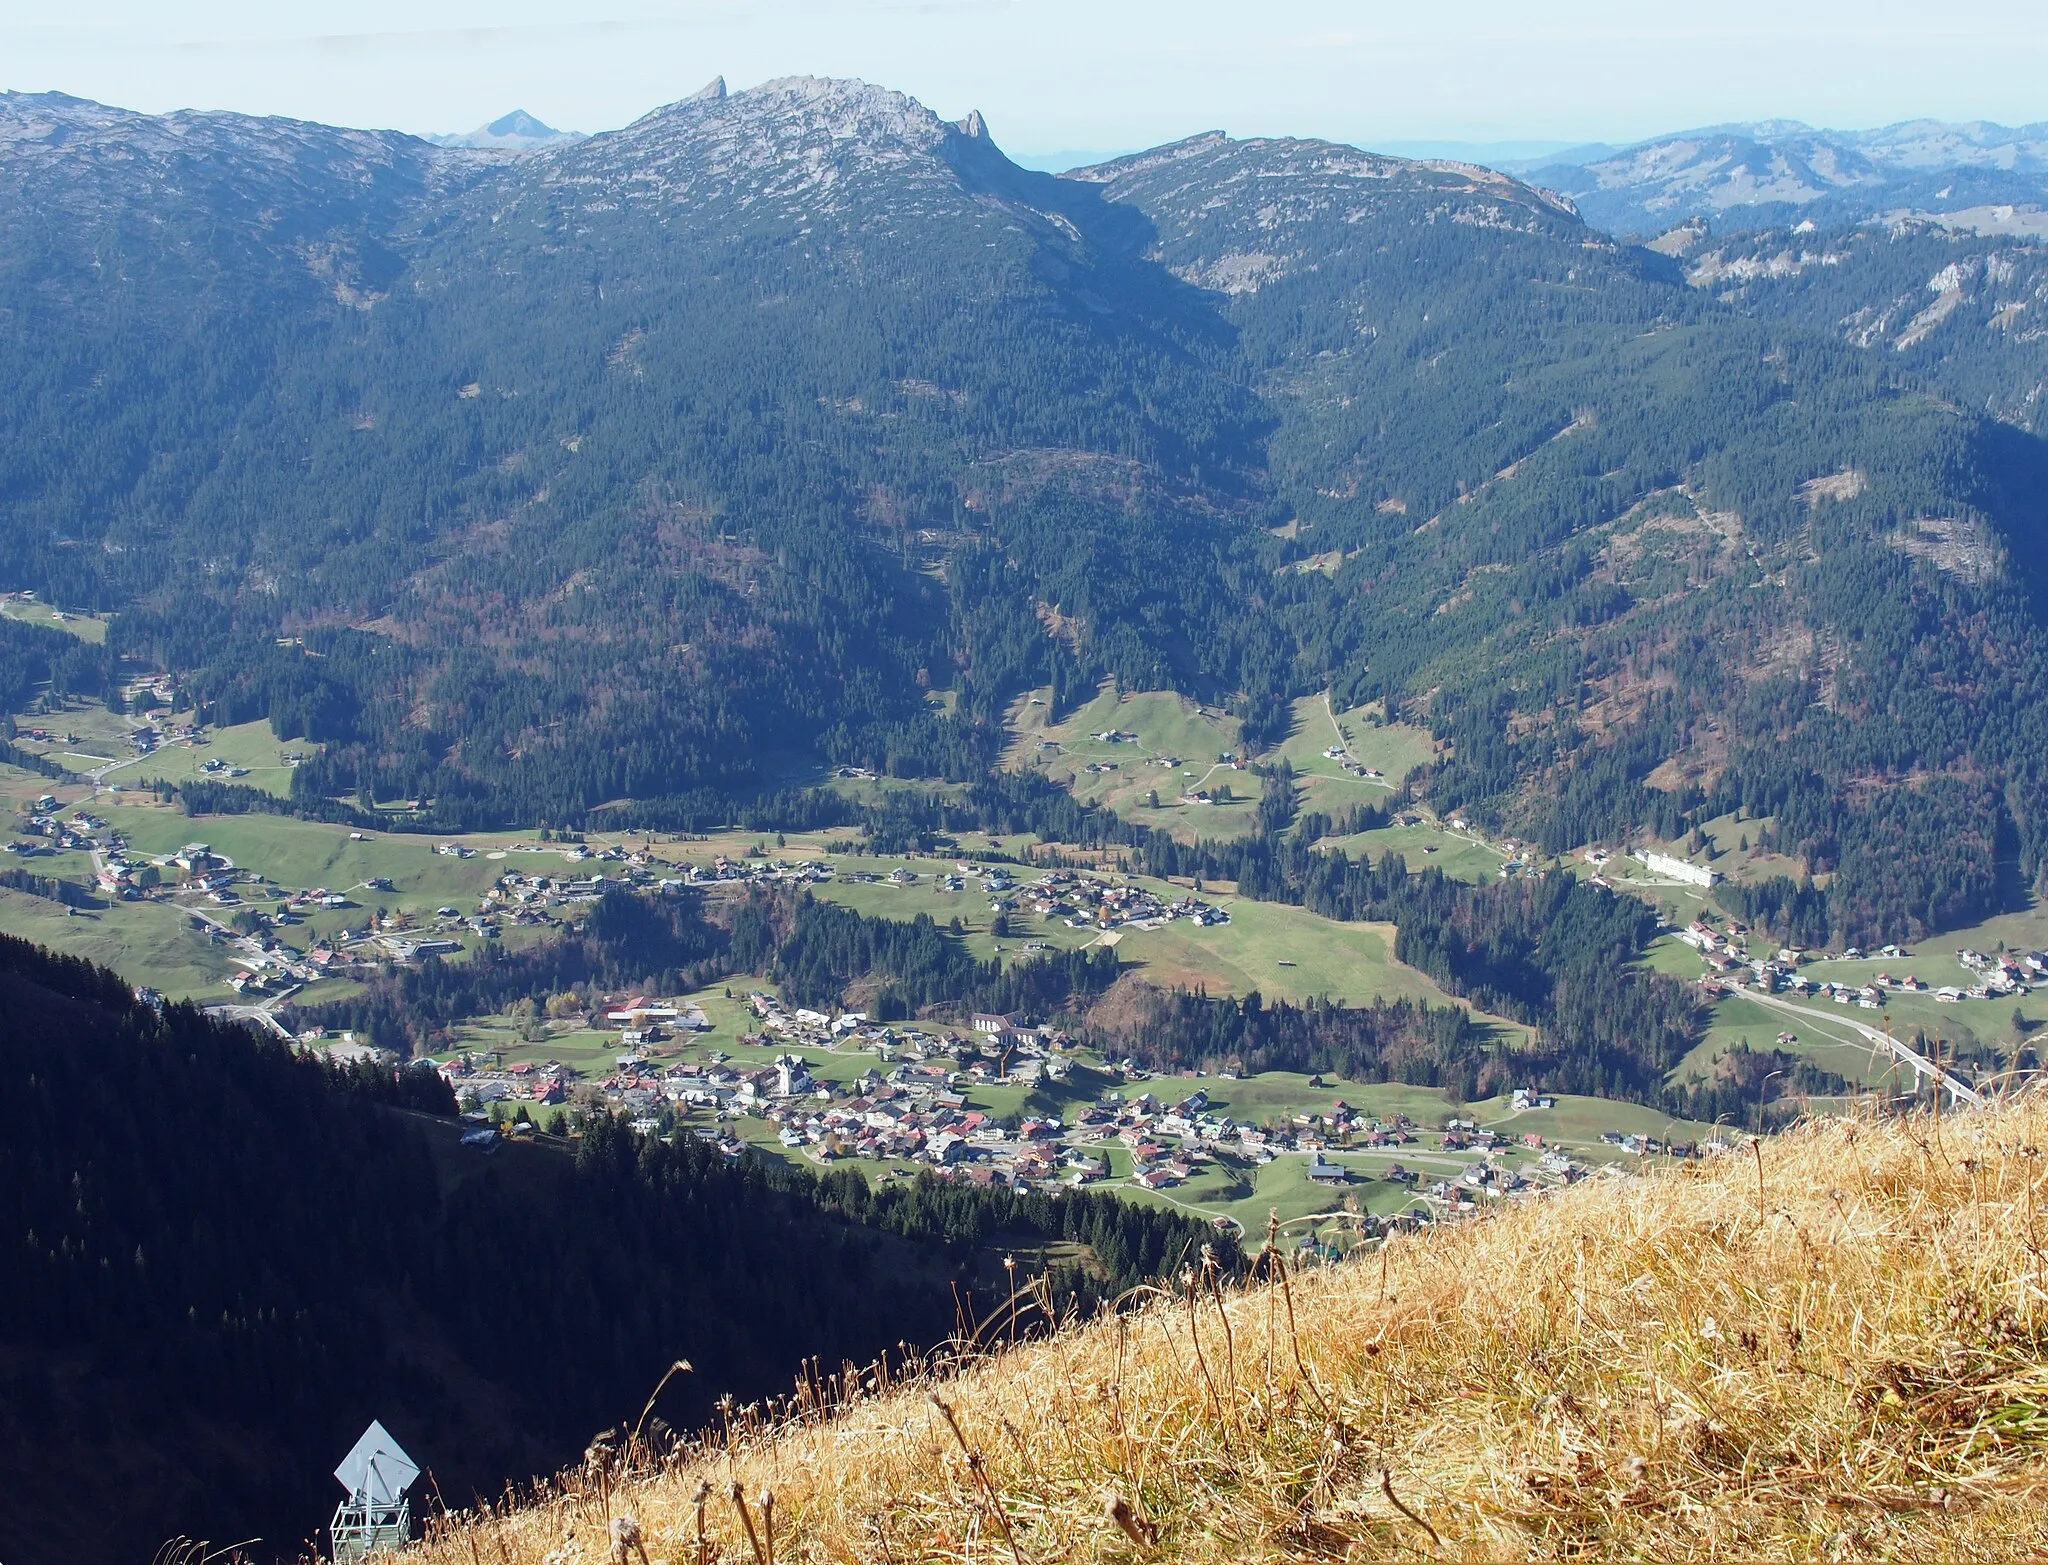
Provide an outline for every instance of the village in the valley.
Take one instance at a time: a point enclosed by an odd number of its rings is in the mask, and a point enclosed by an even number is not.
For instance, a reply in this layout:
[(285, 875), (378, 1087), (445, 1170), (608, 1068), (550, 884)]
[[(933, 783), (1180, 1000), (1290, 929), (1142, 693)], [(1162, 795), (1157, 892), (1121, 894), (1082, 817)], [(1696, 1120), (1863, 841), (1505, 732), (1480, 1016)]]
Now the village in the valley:
[[(1235, 1077), (1151, 1074), (1133, 1061), (1094, 1060), (1063, 1032), (1015, 1016), (975, 1015), (961, 1028), (879, 1023), (862, 1013), (789, 1008), (759, 989), (743, 997), (748, 1030), (728, 1049), (699, 1043), (715, 1027), (700, 1001), (626, 997), (606, 1010), (621, 1050), (605, 1069), (589, 1073), (560, 1061), (504, 1063), (465, 1052), (438, 1067), (467, 1107), (512, 1137), (530, 1133), (536, 1110), (576, 1103), (623, 1113), (644, 1134), (688, 1133), (738, 1156), (751, 1143), (767, 1143), (820, 1165), (850, 1158), (972, 1183), (1020, 1188), (1116, 1182), (1163, 1194), (1223, 1170), (1253, 1170), (1292, 1157), (1311, 1188), (1331, 1193), (1376, 1182), (1401, 1194), (1411, 1222), (1471, 1210), (1515, 1194), (1573, 1182), (1612, 1159), (1587, 1160), (1544, 1136), (1449, 1113), (1425, 1122), (1404, 1112), (1378, 1114), (1347, 1102), (1344, 1088), (1311, 1077), (1304, 1087), (1328, 1106), (1253, 1120), (1226, 1109)], [(978, 1104), (989, 1089), (1020, 1088), (1039, 1098), (1083, 1076), (1099, 1086), (1093, 1093), (1065, 1092), (1066, 1110), (1003, 1114)], [(1601, 1138), (1602, 1147), (1621, 1157), (1690, 1156), (1726, 1149), (1718, 1138), (1702, 1144), (1615, 1131)], [(1554, 1109), (1551, 1097), (1517, 1090), (1508, 1115)]]
[[(1213, 887), (1134, 876), (1109, 857), (1047, 854), (1023, 839), (882, 854), (854, 834), (813, 833), (800, 841), (552, 833), (447, 837), (312, 822), (262, 810), (188, 816), (171, 791), (210, 783), (281, 796), (302, 754), (258, 724), (224, 729), (191, 719), (174, 681), (131, 688), (125, 718), (78, 705), (18, 722), (15, 744), (50, 777), (18, 792), (3, 894), (17, 925), (93, 953), (147, 951), (144, 997), (196, 997), (217, 1013), (342, 1059), (375, 1051), (347, 1028), (308, 1027), (305, 1008), (356, 994), (383, 975), (561, 939), (610, 891), (734, 900), (757, 888), (814, 895), (883, 918), (928, 913), (983, 959), (1013, 964), (1052, 951), (1105, 946), (1155, 980), (1295, 998), (1400, 993), (1447, 1004), (1430, 982), (1392, 959), (1390, 930), (1342, 926)], [(1292, 1215), (1348, 1210), (1366, 1222), (1435, 1220), (1664, 1156), (1710, 1155), (1729, 1135), (1633, 1104), (1520, 1091), (1468, 1106), (1434, 1089), (1267, 1074), (1156, 1074), (1129, 1058), (1105, 1057), (1042, 1016), (893, 1015), (795, 1006), (764, 980), (736, 975), (694, 995), (560, 994), (509, 1016), (464, 1018), (432, 1058), (472, 1117), (472, 1147), (572, 1128), (583, 1115), (618, 1113), (642, 1132), (813, 1166), (853, 1164), (877, 1179), (931, 1176), (1015, 1188), (1107, 1187), (1243, 1225), (1275, 1206)], [(1810, 1006), (1886, 1011), (2020, 996), (2048, 977), (2048, 955), (2003, 944), (1935, 960), (1902, 952), (1762, 950), (1742, 923), (1703, 903), (1651, 948), (1652, 963), (1700, 982), (1720, 1024), (1711, 1047), (1750, 1043), (1810, 1050), (1852, 1080), (1873, 1029), (1848, 1021), (1831, 1036)], [(1537, 869), (1524, 846), (1407, 809), (1370, 842), (1478, 879)], [(1595, 853), (1580, 868), (1653, 897), (1699, 897), (1714, 875), (1671, 855)], [(1311, 787), (1386, 787), (1381, 768), (1306, 736), (1298, 758)], [(1079, 778), (1114, 776), (1136, 744), (1130, 729), (1100, 727), (1063, 741)], [(1240, 811), (1226, 787), (1188, 770), (1185, 797)], [(1244, 777), (1240, 759), (1222, 752), (1213, 770)], [(1189, 747), (1157, 743), (1161, 767)]]

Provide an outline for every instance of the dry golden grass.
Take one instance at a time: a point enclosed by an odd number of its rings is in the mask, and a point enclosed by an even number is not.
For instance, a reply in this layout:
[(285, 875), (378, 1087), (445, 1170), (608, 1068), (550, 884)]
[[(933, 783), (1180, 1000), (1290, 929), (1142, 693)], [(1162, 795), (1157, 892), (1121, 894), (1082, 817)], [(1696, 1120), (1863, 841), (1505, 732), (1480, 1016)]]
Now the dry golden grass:
[(2048, 1287), (2043, 1253), (2048, 1097), (2030, 1094), (1960, 1116), (1818, 1121), (1708, 1164), (1642, 1180), (1591, 1182), (1472, 1223), (1398, 1241), (1350, 1264), (1213, 1291), (1196, 1274), (1174, 1295), (932, 1377), (867, 1388), (835, 1411), (735, 1417), (733, 1434), (670, 1457), (605, 1456), (509, 1513), (444, 1518), (418, 1552), (435, 1565), (562, 1565), (619, 1558), (787, 1565), (791, 1562), (1344, 1560), (1416, 1555), (1485, 1560), (1539, 1557), (1998, 1559), (2048, 1554)]

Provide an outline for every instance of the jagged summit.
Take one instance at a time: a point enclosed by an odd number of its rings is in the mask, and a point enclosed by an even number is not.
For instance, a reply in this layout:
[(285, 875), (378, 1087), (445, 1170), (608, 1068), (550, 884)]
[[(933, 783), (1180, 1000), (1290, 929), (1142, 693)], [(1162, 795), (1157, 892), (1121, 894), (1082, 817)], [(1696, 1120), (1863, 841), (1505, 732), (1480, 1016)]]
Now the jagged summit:
[(962, 169), (1003, 161), (978, 111), (951, 123), (906, 94), (858, 80), (795, 76), (729, 93), (721, 77), (689, 97), (659, 108), (615, 132), (600, 134), (572, 147), (550, 149), (545, 177), (550, 186), (582, 190), (586, 207), (597, 190), (617, 205), (733, 209), (803, 221), (850, 211), (858, 189), (885, 190), (891, 205), (946, 193), (965, 198), (969, 181)]
[(612, 136), (636, 139), (659, 127), (710, 120), (763, 129), (777, 126), (824, 131), (858, 149), (894, 138), (920, 145), (935, 145), (947, 132), (959, 130), (907, 94), (857, 79), (795, 76), (774, 79), (736, 93), (729, 91), (722, 75), (687, 97), (649, 112)]

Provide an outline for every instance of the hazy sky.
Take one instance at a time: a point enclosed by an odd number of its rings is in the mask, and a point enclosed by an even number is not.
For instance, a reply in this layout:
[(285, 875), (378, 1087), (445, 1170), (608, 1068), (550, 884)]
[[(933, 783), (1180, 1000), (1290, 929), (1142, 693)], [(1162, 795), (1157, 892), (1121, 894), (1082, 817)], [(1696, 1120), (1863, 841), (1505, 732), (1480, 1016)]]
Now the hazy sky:
[(0, 0), (0, 88), (61, 90), (139, 109), (226, 108), (412, 131), (466, 130), (517, 106), (570, 129), (613, 128), (722, 74), (736, 88), (792, 73), (860, 76), (905, 90), (950, 118), (980, 107), (999, 143), (1018, 154), (1133, 148), (1213, 127), (1240, 134), (1289, 132), (1378, 144), (1427, 140), (1624, 140), (1715, 121), (1781, 116), (1850, 128), (1921, 116), (2048, 121), (2048, 5), (2041, 0), (1724, 0), (1682, 7), (1651, 0), (1471, 0), (1431, 5), (1358, 0), (642, 0), (353, 0), (347, 5), (270, 0), (100, 0), (68, 6)]

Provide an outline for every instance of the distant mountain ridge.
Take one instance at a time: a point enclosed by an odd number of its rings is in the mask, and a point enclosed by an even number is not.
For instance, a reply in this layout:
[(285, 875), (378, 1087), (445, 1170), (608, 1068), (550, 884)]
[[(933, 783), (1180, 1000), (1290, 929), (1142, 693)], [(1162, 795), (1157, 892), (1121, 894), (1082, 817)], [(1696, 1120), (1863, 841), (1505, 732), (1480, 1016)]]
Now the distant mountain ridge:
[[(2030, 591), (2048, 569), (2040, 308), (2029, 258), (1927, 230), (1849, 258), (1796, 232), (1814, 215), (2031, 186), (2032, 134), (1910, 127), (1858, 147), (1788, 124), (1679, 139), (1534, 178), (1307, 139), (1200, 136), (1056, 177), (1012, 163), (977, 113), (952, 120), (885, 86), (791, 77), (733, 94), (720, 81), (617, 130), (520, 154), (236, 115), (140, 116), (56, 96), (0, 98), (0, 584), (113, 613), (112, 650), (182, 674), (217, 714), (321, 745), (291, 782), (306, 810), (408, 805), (419, 830), (625, 821), (683, 830), (846, 821), (853, 806), (816, 780), (831, 766), (971, 784), (991, 775), (1019, 692), (1174, 689), (1227, 703), (1256, 751), (1305, 694), (1395, 710), (1445, 741), (1426, 797), (1553, 850), (1652, 832), (1665, 842), (1740, 806), (1826, 886), (1785, 885), (1862, 944), (1960, 925), (2048, 861), (2047, 630)], [(1696, 201), (1749, 227), (1782, 210), (1784, 237), (1745, 251), (1691, 231), (1655, 250), (1612, 238), (1596, 204), (1641, 200), (1653, 184), (1666, 230)], [(2015, 660), (1955, 671), (1995, 639)]]
[(583, 133), (554, 129), (522, 109), (504, 115), (475, 130), (460, 134), (438, 134), (425, 138), (439, 147), (517, 151), (522, 152), (544, 147), (569, 144), (585, 139)]
[(2030, 232), (2026, 214), (2048, 209), (2048, 122), (2012, 128), (1986, 122), (1951, 123), (1922, 119), (1864, 131), (1822, 130), (1789, 119), (1709, 126), (1617, 148), (1596, 144), (1551, 158), (1514, 165), (1526, 178), (1570, 196), (1593, 224), (1621, 234), (1653, 235), (1695, 215), (1727, 226), (1760, 227), (1808, 218), (1824, 227), (1895, 215), (1942, 219), (1975, 231)]

